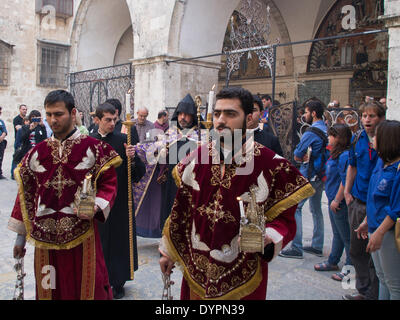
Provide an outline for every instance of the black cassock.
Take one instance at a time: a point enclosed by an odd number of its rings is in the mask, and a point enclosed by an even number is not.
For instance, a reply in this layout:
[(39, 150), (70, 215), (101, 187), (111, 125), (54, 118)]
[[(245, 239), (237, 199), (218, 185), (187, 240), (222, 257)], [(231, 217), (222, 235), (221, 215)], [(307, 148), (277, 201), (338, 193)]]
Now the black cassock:
[[(122, 286), (126, 281), (130, 280), (130, 263), (129, 240), (129, 221), (128, 198), (128, 184), (127, 161), (126, 153), (124, 143), (127, 143), (127, 135), (115, 132), (110, 133), (104, 138), (97, 132), (93, 132), (91, 136), (107, 143), (113, 147), (123, 160), (123, 163), (116, 169), (117, 173), (118, 187), (117, 195), (115, 201), (108, 218), (104, 224), (100, 223), (98, 225), (104, 256), (108, 271), (111, 286), (115, 287)], [(132, 177), (132, 182), (138, 182), (145, 173), (145, 165), (136, 155), (132, 161), (131, 173)], [(136, 225), (134, 213), (134, 208), (132, 208), (133, 224), (134, 271), (138, 269), (138, 259), (136, 237)]]
[(283, 156), (283, 152), (278, 138), (269, 131), (265, 129), (261, 130), (257, 128), (254, 132), (254, 140), (278, 154), (278, 155)]

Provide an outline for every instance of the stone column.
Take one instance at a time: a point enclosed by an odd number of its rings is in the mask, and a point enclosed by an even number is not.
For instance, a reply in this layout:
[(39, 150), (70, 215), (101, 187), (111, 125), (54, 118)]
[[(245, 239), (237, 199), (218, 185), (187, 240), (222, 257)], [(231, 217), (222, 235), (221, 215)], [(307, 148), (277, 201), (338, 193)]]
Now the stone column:
[(208, 94), (214, 83), (216, 86), (215, 91), (218, 91), (218, 72), (221, 64), (196, 60), (190, 60), (173, 63), (167, 63), (167, 61), (177, 60), (178, 57), (163, 55), (161, 56), (132, 60), (135, 72), (135, 111), (139, 107), (144, 106), (149, 109), (149, 121), (155, 121), (158, 112), (167, 107), (176, 107), (178, 103), (186, 94), (190, 93), (194, 99), (196, 95), (200, 95), (204, 106), (208, 100)]
[(388, 62), (388, 77), (387, 100), (388, 111), (387, 112), (387, 119), (394, 120), (400, 120), (400, 0), (385, 0), (385, 15), (380, 17), (385, 21), (385, 27), (388, 28), (389, 37)]

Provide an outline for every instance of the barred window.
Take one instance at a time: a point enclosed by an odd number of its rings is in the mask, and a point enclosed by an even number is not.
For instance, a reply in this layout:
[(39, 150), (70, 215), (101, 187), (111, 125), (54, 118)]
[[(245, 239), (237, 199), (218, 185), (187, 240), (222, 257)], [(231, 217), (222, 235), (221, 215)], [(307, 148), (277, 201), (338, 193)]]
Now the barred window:
[(67, 79), (69, 71), (69, 46), (54, 44), (47, 43), (40, 41), (38, 43), (38, 85), (42, 86), (51, 87), (67, 87)]
[(54, 7), (56, 12), (56, 16), (59, 17), (65, 18), (72, 17), (73, 15), (73, 0), (36, 0), (36, 13), (42, 13), (42, 8), (49, 5)]
[(0, 86), (7, 86), (9, 83), (9, 71), (10, 67), (11, 51), (12, 46), (0, 40)]

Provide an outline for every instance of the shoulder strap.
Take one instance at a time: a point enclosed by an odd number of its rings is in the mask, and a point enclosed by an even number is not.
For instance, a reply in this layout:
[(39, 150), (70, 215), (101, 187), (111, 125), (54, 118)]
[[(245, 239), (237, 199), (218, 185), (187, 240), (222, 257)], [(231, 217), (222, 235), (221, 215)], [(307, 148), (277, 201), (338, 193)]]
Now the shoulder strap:
[(322, 139), (325, 146), (328, 144), (328, 139), (325, 133), (320, 129), (316, 127), (309, 127), (306, 131), (312, 132), (318, 136), (318, 137)]

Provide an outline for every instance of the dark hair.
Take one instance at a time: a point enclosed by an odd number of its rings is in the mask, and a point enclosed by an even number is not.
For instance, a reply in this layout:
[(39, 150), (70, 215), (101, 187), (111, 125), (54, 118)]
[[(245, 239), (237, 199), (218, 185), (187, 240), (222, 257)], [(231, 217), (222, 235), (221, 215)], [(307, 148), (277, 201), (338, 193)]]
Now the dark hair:
[(48, 105), (52, 105), (58, 102), (64, 102), (66, 107), (68, 110), (70, 114), (75, 107), (75, 102), (73, 96), (68, 92), (64, 90), (54, 90), (49, 93), (46, 97), (44, 103), (45, 108)]
[(245, 116), (252, 113), (253, 111), (253, 97), (251, 93), (249, 91), (239, 87), (229, 87), (227, 88), (223, 88), (216, 96), (216, 102), (217, 100), (226, 99), (239, 99), (241, 103), (241, 107), (245, 114)]
[(21, 109), (21, 107), (25, 106), (26, 108), (26, 105), (25, 104), (21, 104), (20, 106), (19, 104), (19, 109)]
[(29, 113), (28, 118), (31, 123), (32, 119), (32, 118), (37, 117), (41, 117), (41, 113), (37, 110), (33, 110)]
[(361, 114), (365, 112), (369, 109), (373, 109), (379, 118), (382, 118), (386, 116), (386, 111), (382, 104), (380, 102), (376, 101), (371, 101), (361, 105), (359, 108)]
[(264, 107), (263, 108), (263, 104), (261, 100), (258, 95), (253, 95), (253, 101), (254, 99), (253, 105), (254, 103), (258, 105), (259, 107), (260, 112), (263, 111)]
[(325, 106), (323, 103), (323, 102), (316, 98), (311, 98), (304, 103), (305, 108), (309, 109), (309, 110), (311, 114), (314, 110), (316, 112), (316, 116), (318, 119), (322, 119), (325, 110)]
[(350, 147), (351, 140), (352, 136), (352, 132), (348, 125), (344, 124), (333, 124), (328, 130), (328, 136), (338, 137), (338, 143), (333, 148), (331, 151), (331, 156), (334, 160), (335, 159), (344, 151)]
[(395, 120), (384, 120), (377, 126), (375, 140), (376, 138), (376, 146), (377, 152), (379, 156), (385, 163), (389, 163), (395, 160), (400, 157), (400, 150), (399, 146), (400, 134), (400, 122)]
[(272, 99), (270, 95), (266, 94), (265, 94), (261, 96), (261, 100), (264, 99), (268, 101), (269, 99), (272, 103)]
[(106, 103), (101, 104), (96, 108), (95, 115), (97, 117), (101, 120), (104, 115), (104, 113), (109, 113), (113, 115), (116, 113), (116, 108), (110, 103), (104, 102)]
[(163, 110), (159, 112), (158, 115), (158, 119), (162, 118), (163, 117), (167, 116), (167, 112)]
[(122, 105), (120, 101), (121, 100), (115, 99), (108, 99), (104, 102), (107, 103), (108, 103), (114, 106), (114, 108), (118, 111), (118, 115), (121, 116), (122, 109)]

